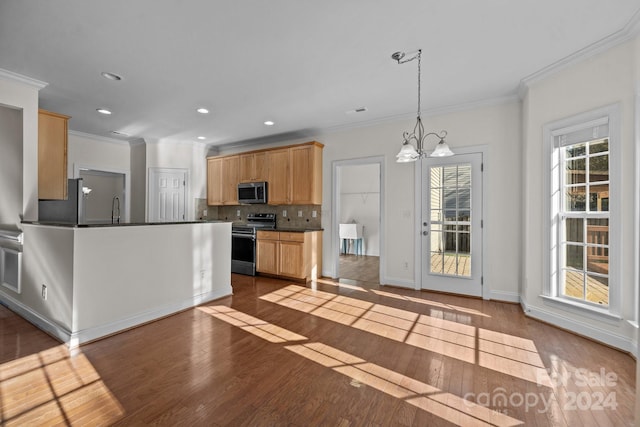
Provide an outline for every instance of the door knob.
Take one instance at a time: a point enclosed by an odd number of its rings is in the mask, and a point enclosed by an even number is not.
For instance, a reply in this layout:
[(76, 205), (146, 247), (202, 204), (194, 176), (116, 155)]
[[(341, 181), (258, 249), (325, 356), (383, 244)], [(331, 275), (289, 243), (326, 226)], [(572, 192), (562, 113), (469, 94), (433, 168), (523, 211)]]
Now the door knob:
[(428, 234), (428, 231), (424, 231), (421, 233), (425, 236), (429, 235)]
[(423, 226), (425, 226), (425, 227), (429, 225), (429, 223), (427, 222), (423, 222)]

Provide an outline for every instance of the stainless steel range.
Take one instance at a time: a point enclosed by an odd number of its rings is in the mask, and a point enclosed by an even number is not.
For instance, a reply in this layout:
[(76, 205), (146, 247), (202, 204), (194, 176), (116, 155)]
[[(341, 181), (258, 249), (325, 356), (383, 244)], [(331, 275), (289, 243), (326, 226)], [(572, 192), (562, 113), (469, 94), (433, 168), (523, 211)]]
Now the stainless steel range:
[(255, 276), (256, 272), (256, 235), (258, 229), (275, 229), (276, 223), (276, 214), (267, 213), (248, 214), (246, 223), (232, 225), (232, 256), (231, 271), (236, 273)]

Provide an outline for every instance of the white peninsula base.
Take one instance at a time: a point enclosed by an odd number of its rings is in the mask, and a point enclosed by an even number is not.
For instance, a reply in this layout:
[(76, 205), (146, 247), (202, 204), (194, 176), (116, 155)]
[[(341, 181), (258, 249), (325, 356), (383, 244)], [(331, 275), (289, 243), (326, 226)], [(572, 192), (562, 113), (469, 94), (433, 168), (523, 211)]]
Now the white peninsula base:
[(171, 314), (205, 302), (232, 294), (231, 279), (231, 222), (199, 222), (155, 225), (132, 225), (83, 227), (24, 224), (24, 245), (21, 293), (6, 288), (0, 289), (0, 300), (10, 308), (40, 327), (73, 347)]

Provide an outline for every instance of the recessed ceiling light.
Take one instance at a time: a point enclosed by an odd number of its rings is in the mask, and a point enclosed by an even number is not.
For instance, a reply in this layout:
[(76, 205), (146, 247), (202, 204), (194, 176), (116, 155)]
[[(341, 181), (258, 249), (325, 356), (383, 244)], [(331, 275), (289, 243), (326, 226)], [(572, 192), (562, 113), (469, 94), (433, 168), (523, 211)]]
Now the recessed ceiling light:
[(197, 139), (201, 140), (205, 140), (207, 138), (204, 136), (198, 136)]
[(208, 114), (209, 112), (209, 110), (205, 108), (198, 108), (196, 111), (199, 113), (204, 114)]
[(103, 108), (98, 108), (96, 111), (102, 114), (107, 115), (111, 115), (112, 113), (111, 111)]
[(275, 123), (272, 121), (268, 120), (264, 122), (264, 125), (269, 126), (273, 126)]
[(101, 74), (104, 78), (115, 81), (119, 81), (123, 78), (119, 75), (113, 73), (107, 72), (102, 72)]

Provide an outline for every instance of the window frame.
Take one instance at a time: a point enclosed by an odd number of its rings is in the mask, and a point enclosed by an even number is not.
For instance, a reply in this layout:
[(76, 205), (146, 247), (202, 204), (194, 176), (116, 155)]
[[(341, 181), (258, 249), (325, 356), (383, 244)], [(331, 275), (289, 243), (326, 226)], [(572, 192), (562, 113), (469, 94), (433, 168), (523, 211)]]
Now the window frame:
[[(558, 307), (574, 312), (592, 314), (605, 319), (620, 320), (621, 304), (621, 283), (620, 279), (621, 263), (621, 197), (620, 116), (620, 104), (614, 104), (570, 117), (547, 124), (543, 127), (543, 136), (547, 166), (545, 176), (545, 212), (546, 224), (544, 252), (545, 263), (544, 268), (546, 280), (543, 286), (543, 299)], [(609, 305), (605, 306), (564, 296), (561, 291), (562, 260), (564, 256), (561, 243), (562, 236), (561, 205), (564, 201), (562, 194), (564, 186), (562, 149), (567, 145), (557, 144), (558, 137), (596, 126), (608, 122), (609, 159)]]

